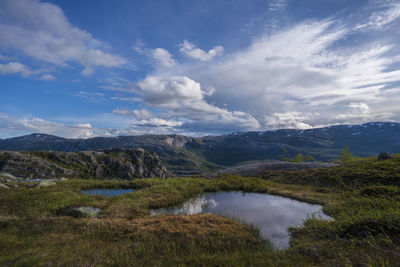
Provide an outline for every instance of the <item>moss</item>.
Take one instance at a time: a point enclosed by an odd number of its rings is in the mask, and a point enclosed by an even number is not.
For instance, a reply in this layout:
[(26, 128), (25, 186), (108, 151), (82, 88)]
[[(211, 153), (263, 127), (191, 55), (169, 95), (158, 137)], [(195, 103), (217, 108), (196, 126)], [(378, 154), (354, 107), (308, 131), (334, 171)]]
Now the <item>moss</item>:
[[(126, 266), (130, 265), (173, 266), (177, 265), (234, 266), (394, 266), (400, 262), (400, 203), (399, 188), (393, 181), (399, 174), (397, 158), (381, 162), (371, 159), (349, 163), (337, 168), (311, 171), (281, 172), (262, 178), (248, 178), (229, 176), (214, 180), (200, 178), (144, 179), (129, 181), (107, 180), (84, 180), (72, 179), (47, 188), (18, 188), (6, 190), (0, 194), (0, 265), (73, 265)], [(233, 220), (212, 215), (180, 216), (149, 216), (149, 208), (163, 207), (178, 204), (202, 192), (239, 190), (274, 194), (314, 203), (324, 204), (324, 211), (336, 220), (322, 221), (315, 218), (308, 218), (302, 228), (291, 228), (291, 245), (287, 250), (277, 251), (272, 249), (268, 241), (262, 239), (256, 229)], [(93, 206), (102, 209), (101, 218), (73, 218), (61, 215), (60, 210), (77, 205)], [(80, 194), (81, 189), (104, 188), (136, 188), (135, 192), (111, 198)]]

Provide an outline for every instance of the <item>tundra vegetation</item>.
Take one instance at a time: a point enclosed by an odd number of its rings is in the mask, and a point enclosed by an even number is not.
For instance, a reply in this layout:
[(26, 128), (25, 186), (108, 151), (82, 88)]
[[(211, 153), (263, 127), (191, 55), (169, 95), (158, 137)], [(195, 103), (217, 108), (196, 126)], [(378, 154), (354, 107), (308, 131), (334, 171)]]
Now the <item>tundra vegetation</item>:
[[(66, 266), (126, 266), (130, 265), (165, 266), (187, 265), (218, 266), (226, 265), (235, 266), (391, 266), (400, 263), (400, 154), (390, 159), (378, 161), (377, 157), (346, 162), (340, 166), (314, 170), (282, 171), (270, 171), (259, 177), (224, 176), (218, 179), (209, 179), (201, 177), (161, 179), (157, 178), (135, 179), (130, 181), (118, 180), (69, 179), (44, 187), (28, 187), (22, 183), (4, 182), (9, 188), (0, 188), (0, 266), (7, 266)], [(291, 228), (291, 246), (285, 250), (275, 250), (268, 241), (263, 239), (257, 229), (233, 219), (211, 215), (172, 216), (168, 215), (150, 216), (149, 209), (174, 205), (205, 192), (228, 191), (234, 190), (275, 194), (313, 203), (323, 204), (325, 213), (333, 217), (334, 221), (322, 221), (315, 218), (306, 219), (303, 228)], [(81, 190), (95, 188), (136, 188), (134, 192), (115, 197), (91, 196), (82, 194)], [(68, 216), (67, 209), (81, 206), (101, 208), (100, 216), (93, 218)]]

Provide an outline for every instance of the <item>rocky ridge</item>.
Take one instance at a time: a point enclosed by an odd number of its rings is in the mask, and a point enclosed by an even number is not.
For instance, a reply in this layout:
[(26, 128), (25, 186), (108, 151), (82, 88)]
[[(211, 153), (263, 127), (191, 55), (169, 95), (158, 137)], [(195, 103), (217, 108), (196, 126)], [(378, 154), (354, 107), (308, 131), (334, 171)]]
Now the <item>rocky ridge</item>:
[(50, 151), (22, 152), (4, 151), (0, 153), (0, 178), (10, 179), (17, 178), (31, 179), (36, 178), (42, 179), (60, 177), (110, 179), (108, 178), (127, 179), (131, 179), (149, 177), (160, 177), (165, 178), (169, 176), (169, 172), (163, 163), (155, 153), (151, 153), (141, 148), (131, 150), (125, 149), (111, 149), (99, 151), (68, 152)]

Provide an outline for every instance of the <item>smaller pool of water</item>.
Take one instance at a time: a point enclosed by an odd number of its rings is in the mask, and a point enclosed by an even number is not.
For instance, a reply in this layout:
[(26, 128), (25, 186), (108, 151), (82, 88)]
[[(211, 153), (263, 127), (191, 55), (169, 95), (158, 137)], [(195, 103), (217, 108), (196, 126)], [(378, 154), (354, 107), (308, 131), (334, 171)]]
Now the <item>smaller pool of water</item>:
[(134, 192), (134, 189), (92, 189), (88, 190), (82, 190), (82, 193), (88, 195), (100, 195), (110, 197), (116, 196), (128, 193)]

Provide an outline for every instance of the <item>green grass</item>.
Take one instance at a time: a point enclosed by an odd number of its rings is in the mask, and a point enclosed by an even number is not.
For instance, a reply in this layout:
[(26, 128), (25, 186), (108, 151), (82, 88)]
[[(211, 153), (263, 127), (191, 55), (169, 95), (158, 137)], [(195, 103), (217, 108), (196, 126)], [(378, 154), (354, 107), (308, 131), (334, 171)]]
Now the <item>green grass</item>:
[[(199, 178), (139, 179), (131, 181), (111, 180), (84, 180), (72, 179), (44, 188), (24, 188), (0, 189), (0, 266), (87, 266), (91, 265), (102, 266), (174, 266), (178, 265), (205, 266), (396, 266), (400, 260), (400, 191), (397, 179), (400, 175), (400, 157), (391, 160), (381, 161), (370, 159), (352, 162), (340, 167), (308, 171), (286, 172), (272, 172), (265, 175), (263, 179), (228, 176), (214, 180)], [(303, 228), (291, 228), (291, 246), (286, 250), (276, 251), (267, 240), (263, 240), (257, 229), (234, 220), (213, 215), (173, 216), (150, 216), (149, 209), (175, 205), (204, 192), (227, 191), (233, 190), (275, 194), (324, 205), (324, 211), (336, 220), (325, 221), (309, 218)], [(64, 216), (62, 210), (79, 205), (100, 207), (102, 211), (100, 218), (75, 218)], [(81, 189), (104, 188), (136, 188), (135, 192), (111, 198), (80, 194)]]

